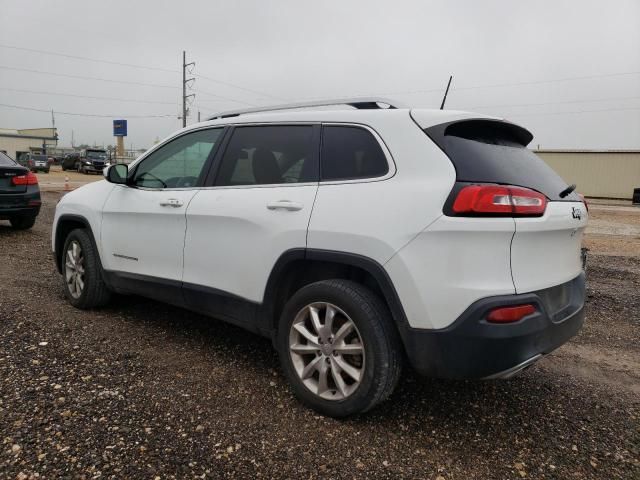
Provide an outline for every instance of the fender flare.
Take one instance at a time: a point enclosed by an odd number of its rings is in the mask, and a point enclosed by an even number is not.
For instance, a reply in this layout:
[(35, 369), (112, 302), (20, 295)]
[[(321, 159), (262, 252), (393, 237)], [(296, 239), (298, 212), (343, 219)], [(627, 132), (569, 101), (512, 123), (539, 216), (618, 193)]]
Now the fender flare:
[(54, 247), (55, 245), (54, 254), (54, 259), (58, 273), (62, 273), (61, 255), (59, 254), (64, 242), (64, 239), (61, 234), (60, 225), (66, 221), (72, 221), (75, 223), (81, 223), (87, 229), (97, 253), (98, 251), (97, 246), (91, 226), (88, 220), (83, 216), (75, 214), (62, 214), (57, 220), (55, 227), (55, 236)]
[(268, 309), (268, 313), (273, 317), (277, 292), (281, 282), (281, 278), (287, 266), (294, 261), (305, 260), (330, 262), (359, 268), (370, 274), (378, 284), (395, 322), (401, 334), (409, 325), (403, 306), (392, 281), (384, 267), (375, 260), (361, 255), (347, 252), (317, 249), (309, 249), (299, 248), (286, 251), (279, 257), (272, 270), (267, 282), (263, 299), (263, 305)]

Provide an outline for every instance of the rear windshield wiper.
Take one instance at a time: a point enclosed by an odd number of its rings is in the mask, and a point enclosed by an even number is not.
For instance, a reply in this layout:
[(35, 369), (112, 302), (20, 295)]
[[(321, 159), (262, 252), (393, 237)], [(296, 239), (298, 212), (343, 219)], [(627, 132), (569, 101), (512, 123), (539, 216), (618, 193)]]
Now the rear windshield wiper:
[(559, 193), (559, 197), (561, 198), (564, 198), (573, 192), (576, 188), (576, 184), (572, 184), (570, 185)]

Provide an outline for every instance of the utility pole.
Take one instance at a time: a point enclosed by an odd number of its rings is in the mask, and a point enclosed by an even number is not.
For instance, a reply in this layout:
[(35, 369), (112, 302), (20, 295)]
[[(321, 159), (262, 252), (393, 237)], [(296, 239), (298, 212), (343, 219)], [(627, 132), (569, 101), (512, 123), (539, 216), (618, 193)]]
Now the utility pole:
[(195, 94), (191, 94), (187, 95), (187, 86), (189, 82), (195, 81), (195, 78), (191, 78), (187, 79), (187, 67), (191, 66), (195, 66), (195, 62), (186, 63), (186, 53), (187, 52), (183, 51), (183, 66), (182, 71), (183, 75), (182, 80), (182, 88), (183, 92), (182, 99), (182, 121), (183, 127), (186, 127), (187, 117), (188, 112), (187, 103), (188, 98), (195, 97)]
[(202, 122), (201, 121), (201, 113), (198, 109), (198, 123)]

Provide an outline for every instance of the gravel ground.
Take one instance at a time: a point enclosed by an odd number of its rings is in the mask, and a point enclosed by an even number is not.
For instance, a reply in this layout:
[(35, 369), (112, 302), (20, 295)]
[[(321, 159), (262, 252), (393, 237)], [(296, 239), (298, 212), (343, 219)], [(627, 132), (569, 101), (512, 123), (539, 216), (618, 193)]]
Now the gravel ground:
[[(323, 418), (301, 406), (289, 393), (270, 342), (226, 324), (138, 297), (121, 297), (104, 310), (81, 312), (67, 304), (49, 252), (50, 225), (58, 193), (45, 193), (43, 210), (33, 231), (15, 233), (0, 221), (0, 478), (400, 478), (441, 479), (494, 478), (640, 478), (640, 253), (620, 256), (591, 247), (586, 326), (576, 338), (513, 380), (490, 382), (458, 382), (423, 379), (407, 372), (393, 398), (367, 415), (343, 421)], [(637, 245), (640, 238), (624, 237)]]

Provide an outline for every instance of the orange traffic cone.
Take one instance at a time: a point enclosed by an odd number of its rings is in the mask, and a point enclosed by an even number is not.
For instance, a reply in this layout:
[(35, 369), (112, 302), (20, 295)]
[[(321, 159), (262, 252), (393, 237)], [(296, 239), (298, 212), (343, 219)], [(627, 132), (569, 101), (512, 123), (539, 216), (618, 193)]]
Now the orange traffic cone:
[(64, 191), (71, 191), (71, 188), (69, 182), (69, 177), (67, 176), (65, 176)]

